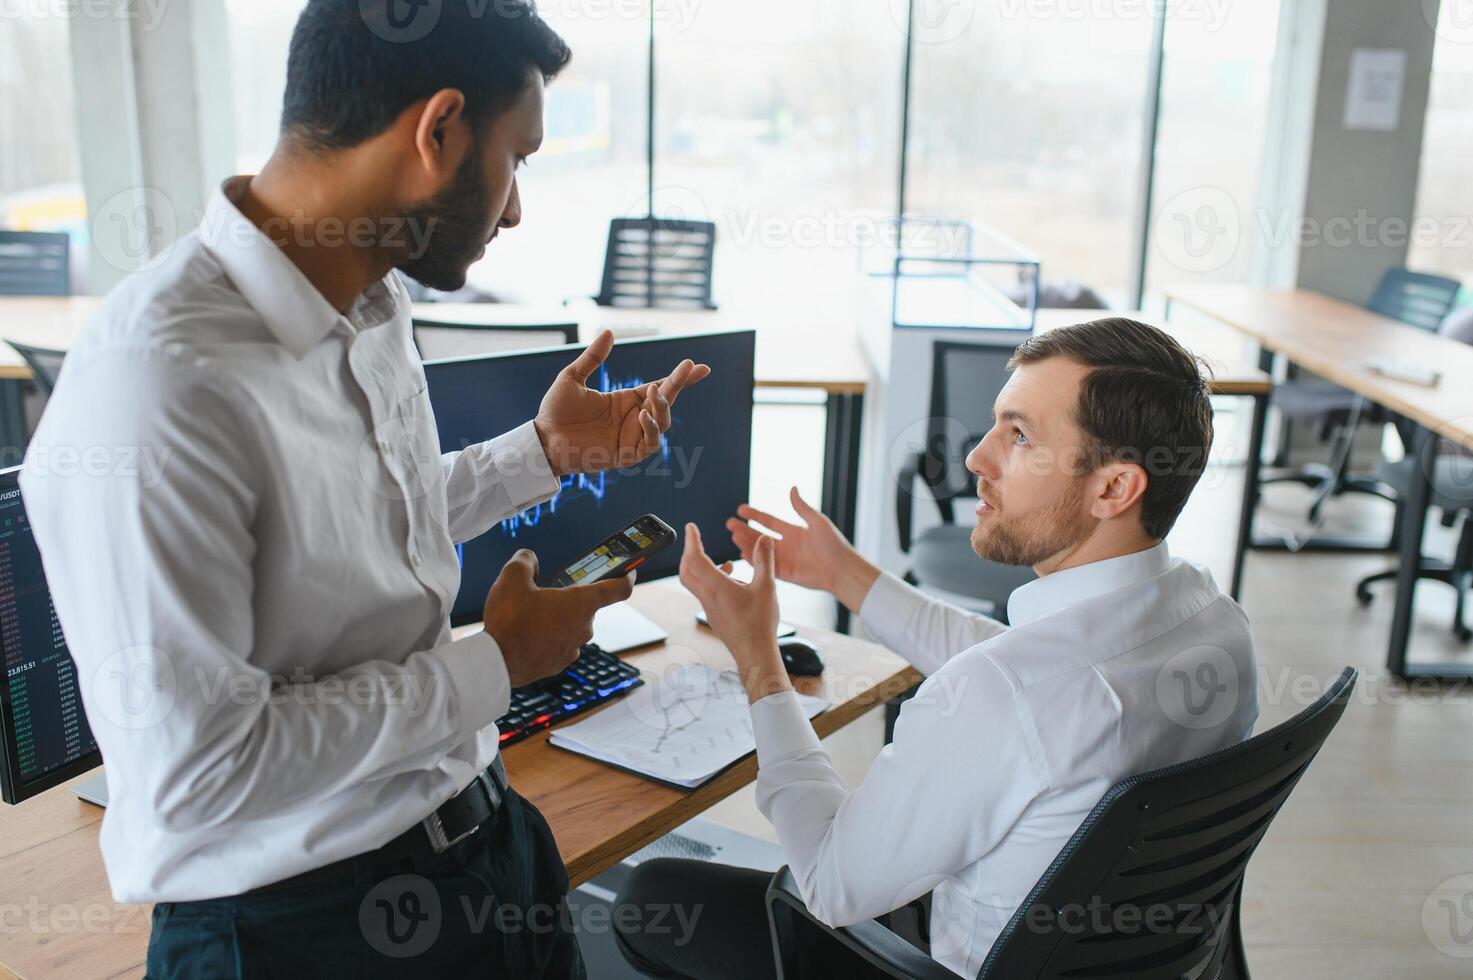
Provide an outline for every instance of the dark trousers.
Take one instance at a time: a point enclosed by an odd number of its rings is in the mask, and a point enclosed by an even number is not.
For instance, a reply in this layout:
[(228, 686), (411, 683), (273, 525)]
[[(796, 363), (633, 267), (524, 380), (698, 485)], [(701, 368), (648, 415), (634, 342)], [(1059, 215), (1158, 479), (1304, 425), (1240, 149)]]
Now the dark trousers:
[[(772, 873), (700, 861), (661, 858), (644, 861), (630, 874), (615, 903), (616, 936), (623, 955), (633, 968), (650, 977), (698, 980), (765, 980), (777, 976), (764, 897)], [(887, 976), (820, 929), (801, 919), (795, 927), (802, 980), (861, 980)], [(687, 923), (683, 928), (655, 928), (654, 916), (667, 923)], [(905, 910), (924, 917), (924, 904), (914, 903)], [(896, 932), (924, 931), (923, 918), (910, 928)], [(662, 915), (673, 908), (679, 915)]]
[(358, 857), (342, 881), (196, 902), (161, 903), (155, 907), (147, 964), (148, 978), (252, 978), (449, 976), (509, 978), (586, 978), (586, 972), (564, 908), (569, 881), (549, 828), (537, 809), (510, 790), (495, 819), (443, 854), (422, 859), (376, 860), (373, 852)]

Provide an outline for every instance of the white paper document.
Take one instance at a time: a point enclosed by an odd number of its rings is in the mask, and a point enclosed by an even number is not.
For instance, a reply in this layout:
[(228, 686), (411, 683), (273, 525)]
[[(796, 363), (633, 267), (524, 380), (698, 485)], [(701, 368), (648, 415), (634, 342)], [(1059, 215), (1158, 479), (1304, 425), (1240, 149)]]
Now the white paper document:
[[(702, 664), (672, 666), (665, 674), (584, 721), (555, 730), (550, 737), (551, 744), (666, 782), (689, 788), (699, 786), (755, 748), (746, 693), (735, 671), (718, 671)], [(799, 694), (806, 717), (812, 718), (830, 706), (825, 699)]]

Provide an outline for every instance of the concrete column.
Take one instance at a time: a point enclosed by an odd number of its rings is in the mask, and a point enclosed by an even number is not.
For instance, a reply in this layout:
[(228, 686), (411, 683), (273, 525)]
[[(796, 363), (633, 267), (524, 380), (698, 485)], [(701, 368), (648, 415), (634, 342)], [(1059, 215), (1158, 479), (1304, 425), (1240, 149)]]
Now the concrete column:
[[(1416, 193), (1434, 43), (1438, 1), (1388, 3), (1383, 0), (1285, 0), (1282, 11), (1259, 206), (1248, 229), (1255, 246), (1254, 277), (1262, 285), (1313, 289), (1353, 303), (1364, 304), (1385, 268), (1404, 264)], [(1353, 52), (1360, 48), (1397, 49), (1407, 53), (1398, 128), (1388, 131), (1345, 128), (1345, 107)]]

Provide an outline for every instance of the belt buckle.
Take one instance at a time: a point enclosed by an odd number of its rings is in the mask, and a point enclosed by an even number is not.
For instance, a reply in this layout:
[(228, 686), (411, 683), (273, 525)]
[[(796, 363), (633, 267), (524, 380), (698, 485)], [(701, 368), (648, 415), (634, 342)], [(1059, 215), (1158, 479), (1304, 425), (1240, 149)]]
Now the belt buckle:
[(433, 812), (421, 822), (429, 839), (433, 851), (437, 854), (443, 854), (456, 844), (468, 838), (480, 828), (479, 824), (474, 826), (452, 839), (448, 838), (438, 811)]

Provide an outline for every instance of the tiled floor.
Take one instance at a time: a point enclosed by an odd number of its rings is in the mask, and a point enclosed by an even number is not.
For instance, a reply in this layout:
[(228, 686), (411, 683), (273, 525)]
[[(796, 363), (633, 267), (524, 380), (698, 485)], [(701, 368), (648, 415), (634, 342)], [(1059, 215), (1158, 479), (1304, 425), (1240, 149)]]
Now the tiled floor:
[[(1473, 687), (1409, 689), (1387, 676), (1383, 668), (1391, 611), (1390, 586), (1384, 586), (1369, 609), (1359, 608), (1352, 595), (1356, 578), (1387, 566), (1389, 556), (1254, 553), (1249, 554), (1243, 604), (1253, 622), (1260, 660), (1260, 731), (1291, 716), (1318, 692), (1295, 688), (1321, 685), (1347, 663), (1361, 670), (1362, 682), (1342, 722), (1277, 819), (1249, 867), (1243, 923), (1254, 980), (1366, 980), (1473, 977)], [(1242, 471), (1222, 468), (1206, 477), (1171, 538), (1173, 552), (1209, 565), (1221, 584), (1228, 580)], [(1450, 633), (1451, 595), (1448, 587), (1428, 582), (1419, 589), (1413, 655), (1420, 659), (1473, 657)], [(827, 741), (843, 777), (852, 785), (862, 779), (882, 740), (881, 716), (875, 711)], [(816, 491), (818, 466), (793, 465), (793, 454), (761, 453), (755, 461), (753, 497), (776, 505), (790, 481)], [(757, 445), (809, 443), (808, 425), (821, 434), (821, 413), (808, 409), (767, 407), (759, 411)], [(1389, 527), (1390, 505), (1366, 498), (1335, 500), (1325, 530), (1380, 529)], [(756, 811), (750, 788), (707, 813), (708, 818), (769, 839), (772, 831)], [(1306, 492), (1288, 486), (1269, 488), (1262, 519), (1281, 527), (1303, 527)], [(826, 626), (830, 607), (820, 596), (785, 589), (784, 618)], [(1428, 550), (1449, 556), (1454, 538), (1432, 521)]]

